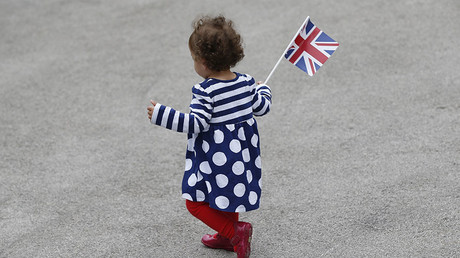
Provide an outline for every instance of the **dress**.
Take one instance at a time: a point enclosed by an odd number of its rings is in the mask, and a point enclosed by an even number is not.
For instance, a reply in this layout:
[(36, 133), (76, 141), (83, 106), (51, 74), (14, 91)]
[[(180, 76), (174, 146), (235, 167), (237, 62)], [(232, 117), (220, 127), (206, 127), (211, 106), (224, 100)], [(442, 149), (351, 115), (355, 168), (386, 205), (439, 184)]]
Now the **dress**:
[(243, 212), (253, 210), (259, 207), (261, 192), (261, 168), (260, 145), (257, 123), (253, 116), (261, 116), (269, 112), (271, 104), (271, 91), (267, 85), (257, 85), (252, 77), (246, 74), (235, 73), (236, 79), (224, 81), (211, 78), (193, 86), (192, 91), (193, 95), (189, 114), (178, 112), (169, 107), (159, 104), (155, 106), (151, 122), (175, 131), (188, 133), (188, 141), (186, 154), (185, 169), (182, 185), (182, 197), (191, 201), (208, 202), (211, 208), (228, 212)]

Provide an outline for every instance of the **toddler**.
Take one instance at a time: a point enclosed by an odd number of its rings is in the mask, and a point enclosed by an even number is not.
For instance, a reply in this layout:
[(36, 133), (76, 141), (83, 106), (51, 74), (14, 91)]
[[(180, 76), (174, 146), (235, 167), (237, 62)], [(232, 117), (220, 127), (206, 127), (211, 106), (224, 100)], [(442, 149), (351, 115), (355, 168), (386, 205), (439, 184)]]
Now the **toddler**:
[(190, 213), (218, 233), (211, 235), (207, 234), (202, 237), (202, 243), (211, 248), (218, 248), (236, 252), (238, 257), (249, 257), (252, 234), (252, 224), (239, 221), (239, 213), (258, 209), (261, 193), (261, 169), (260, 142), (255, 116), (262, 116), (269, 112), (271, 104), (271, 89), (266, 85), (256, 81), (249, 75), (230, 71), (244, 56), (240, 35), (235, 30), (231, 21), (222, 16), (217, 17), (204, 17), (193, 23), (193, 31), (189, 38), (189, 46), (196, 73), (205, 80), (193, 86), (189, 113), (179, 112), (170, 107), (151, 101), (152, 105), (147, 108), (151, 123), (165, 127), (174, 131), (188, 133), (188, 139), (184, 175), (182, 185), (182, 196), (186, 201), (186, 206)]

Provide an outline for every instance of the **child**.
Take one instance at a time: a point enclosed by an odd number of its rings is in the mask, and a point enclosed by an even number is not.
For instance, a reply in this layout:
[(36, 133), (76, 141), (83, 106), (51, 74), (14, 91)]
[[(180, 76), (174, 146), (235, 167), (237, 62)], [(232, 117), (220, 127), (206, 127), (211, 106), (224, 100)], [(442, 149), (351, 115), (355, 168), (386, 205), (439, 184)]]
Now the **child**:
[(152, 101), (153, 106), (148, 107), (148, 117), (152, 123), (175, 131), (188, 133), (188, 140), (184, 175), (182, 186), (182, 196), (186, 201), (186, 206), (190, 213), (216, 231), (217, 235), (203, 235), (202, 243), (209, 247), (229, 250), (237, 252), (238, 257), (249, 257), (252, 227), (250, 223), (239, 221), (239, 213), (258, 209), (261, 192), (261, 169), (260, 146), (257, 124), (253, 116), (262, 116), (269, 112), (271, 104), (271, 92), (269, 86), (256, 82), (251, 76), (230, 71), (244, 56), (240, 35), (233, 29), (233, 23), (222, 16), (214, 17), (203, 17), (194, 23), (194, 30), (189, 39), (189, 46), (196, 73), (205, 80), (193, 86), (190, 113), (186, 114)]

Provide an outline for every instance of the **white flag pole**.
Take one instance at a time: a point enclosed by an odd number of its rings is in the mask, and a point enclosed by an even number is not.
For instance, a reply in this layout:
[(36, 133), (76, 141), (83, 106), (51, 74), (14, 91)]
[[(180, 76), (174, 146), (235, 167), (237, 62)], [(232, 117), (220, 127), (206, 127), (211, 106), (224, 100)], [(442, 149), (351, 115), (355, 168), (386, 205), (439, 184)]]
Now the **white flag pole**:
[(268, 84), (267, 83), (275, 70), (283, 58), (285, 54), (289, 48), (292, 44), (296, 37), (299, 33), (303, 27), (307, 22), (309, 20), (309, 16), (308, 16), (294, 35), (294, 36), (290, 42), (281, 56), (271, 71), (267, 78), (264, 82), (264, 84)]

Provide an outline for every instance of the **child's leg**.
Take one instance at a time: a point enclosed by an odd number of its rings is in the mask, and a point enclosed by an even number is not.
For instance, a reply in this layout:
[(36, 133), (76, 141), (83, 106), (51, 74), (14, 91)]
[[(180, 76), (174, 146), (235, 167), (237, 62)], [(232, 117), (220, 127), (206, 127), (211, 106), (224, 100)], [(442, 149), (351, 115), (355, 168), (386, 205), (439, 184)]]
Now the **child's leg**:
[(235, 233), (234, 229), (234, 225), (238, 220), (238, 213), (225, 212), (210, 208), (208, 203), (204, 202), (193, 202), (186, 199), (186, 206), (190, 213), (197, 218), (216, 231), (221, 235), (229, 239), (233, 237)]
[(235, 222), (238, 222), (239, 220), (239, 213), (235, 212), (222, 212), (228, 217)]

